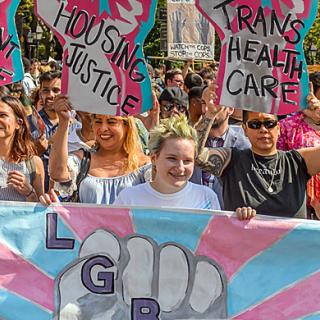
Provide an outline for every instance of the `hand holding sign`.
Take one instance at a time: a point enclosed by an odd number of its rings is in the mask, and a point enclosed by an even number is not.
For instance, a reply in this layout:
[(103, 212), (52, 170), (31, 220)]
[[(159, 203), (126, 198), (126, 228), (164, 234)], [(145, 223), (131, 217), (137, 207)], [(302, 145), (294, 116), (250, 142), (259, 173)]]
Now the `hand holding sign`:
[(56, 34), (63, 46), (64, 52), (63, 65), (62, 88), (78, 110), (94, 113), (115, 115), (140, 113), (147, 110), (151, 104), (151, 86), (144, 60), (142, 50), (143, 42), (153, 24), (155, 8), (155, 0), (122, 0), (110, 1), (106, 0), (80, 1), (72, 0), (62, 1), (54, 0), (50, 1), (44, 0), (37, 0), (36, 12), (50, 27)]
[(310, 90), (309, 94), (307, 98), (308, 104), (308, 108), (312, 111), (320, 108), (320, 100), (315, 96), (314, 91), (313, 84), (310, 80), (309, 85), (309, 90)]
[(79, 256), (79, 260), (61, 274), (59, 285), (60, 302), (59, 313), (61, 319), (101, 319), (160, 319), (164, 320), (183, 319), (213, 319), (226, 317), (226, 280), (221, 269), (211, 260), (193, 256), (187, 249), (172, 244), (156, 245), (152, 240), (137, 236), (133, 236), (121, 239), (106, 230), (98, 230), (87, 238), (82, 245)]
[(200, 11), (215, 27), (220, 37), (222, 44), (218, 78), (219, 87), (218, 92), (219, 99), (217, 103), (244, 109), (269, 113), (285, 114), (297, 111), (301, 107), (306, 107), (307, 86), (308, 80), (302, 42), (316, 15), (317, 10), (316, 1), (307, 0), (303, 2), (299, 1), (292, 2), (283, 0), (266, 2), (261, 0), (255, 1), (223, 0), (196, 0), (196, 5)]

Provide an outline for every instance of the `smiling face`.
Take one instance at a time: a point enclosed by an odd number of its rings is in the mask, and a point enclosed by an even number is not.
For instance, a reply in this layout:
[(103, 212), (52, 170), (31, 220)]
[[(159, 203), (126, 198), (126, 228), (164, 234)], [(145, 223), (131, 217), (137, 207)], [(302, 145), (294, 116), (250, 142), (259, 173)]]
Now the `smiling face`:
[(61, 93), (61, 79), (59, 78), (55, 78), (49, 81), (43, 81), (41, 85), (40, 91), (40, 95), (42, 102), (43, 105), (46, 111), (54, 111), (53, 106), (54, 99)]
[[(249, 139), (251, 143), (253, 152), (260, 155), (265, 156), (276, 154), (277, 150), (276, 146), (278, 138), (280, 134), (280, 124), (278, 123), (275, 115), (271, 114), (255, 112), (247, 112), (247, 119), (243, 126), (244, 131), (246, 135)], [(261, 125), (260, 128), (250, 128), (250, 123), (257, 125), (261, 122), (265, 123), (265, 125)], [(274, 125), (273, 127), (265, 128), (268, 127), (268, 123)]]
[(152, 162), (156, 169), (156, 173), (154, 181), (152, 182), (152, 186), (159, 192), (167, 194), (180, 191), (186, 184), (189, 179), (192, 175), (194, 167), (195, 150), (195, 146), (193, 141), (189, 139), (179, 138), (169, 138), (164, 143), (159, 153), (151, 155)]
[(126, 138), (128, 128), (125, 121), (122, 117), (111, 116), (105, 115), (95, 115), (93, 121), (93, 129), (95, 133), (97, 141), (101, 149), (108, 150), (114, 150), (118, 149), (122, 151), (124, 142)]
[(15, 132), (20, 126), (16, 118), (16, 116), (11, 107), (10, 107), (5, 103), (1, 101), (0, 102), (0, 139), (12, 137), (14, 136)]

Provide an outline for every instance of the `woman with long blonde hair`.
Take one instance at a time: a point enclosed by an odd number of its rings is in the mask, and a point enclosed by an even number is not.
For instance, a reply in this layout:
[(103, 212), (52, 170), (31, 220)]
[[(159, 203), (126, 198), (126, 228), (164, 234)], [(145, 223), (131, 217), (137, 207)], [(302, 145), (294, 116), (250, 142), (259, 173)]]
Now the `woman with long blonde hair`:
[[(112, 204), (120, 190), (130, 186), (143, 183), (149, 175), (150, 166), (148, 157), (143, 154), (133, 117), (123, 117), (97, 114), (93, 115), (92, 127), (96, 137), (96, 145), (94, 149), (90, 151), (86, 157), (90, 158), (90, 162), (87, 170), (87, 174), (81, 173), (82, 160), (85, 154), (83, 150), (79, 150), (68, 156), (68, 129), (70, 121), (70, 109), (68, 101), (66, 97), (61, 96), (55, 102), (55, 109), (59, 117), (59, 124), (52, 147), (49, 163), (49, 170), (51, 179), (55, 181), (55, 188), (62, 196), (74, 194), (75, 190), (78, 194), (79, 202), (85, 203), (106, 204)], [(79, 183), (79, 173), (84, 176), (80, 184), (77, 185), (77, 177)], [(50, 197), (46, 195), (47, 202), (50, 203)]]

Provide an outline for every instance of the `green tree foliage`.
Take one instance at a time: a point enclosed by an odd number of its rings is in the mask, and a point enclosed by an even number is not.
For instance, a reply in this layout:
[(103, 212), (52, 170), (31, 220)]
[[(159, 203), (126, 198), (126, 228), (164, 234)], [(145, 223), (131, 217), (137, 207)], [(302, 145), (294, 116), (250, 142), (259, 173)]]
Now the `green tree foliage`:
[(160, 51), (160, 35), (161, 23), (159, 19), (158, 20), (159, 14), (160, 7), (161, 8), (166, 8), (166, 0), (159, 0), (157, 6), (157, 8), (155, 18), (155, 23), (152, 29), (148, 35), (145, 41), (144, 48), (144, 52), (146, 56), (164, 56), (165, 54), (166, 53)]
[[(320, 46), (320, 1), (318, 4), (318, 9), (317, 16), (314, 23), (312, 27), (309, 31), (304, 41), (304, 48), (307, 60), (311, 65), (313, 61), (317, 65), (320, 61), (320, 56), (319, 52)], [(311, 55), (310, 49), (312, 44), (317, 48), (317, 53), (315, 59), (312, 58)]]

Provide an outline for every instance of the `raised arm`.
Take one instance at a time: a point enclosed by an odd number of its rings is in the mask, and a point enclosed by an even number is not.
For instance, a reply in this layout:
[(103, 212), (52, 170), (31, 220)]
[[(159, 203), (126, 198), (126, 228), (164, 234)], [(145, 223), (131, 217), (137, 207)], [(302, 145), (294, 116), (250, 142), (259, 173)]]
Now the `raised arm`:
[(320, 172), (320, 147), (309, 147), (311, 148), (307, 148), (299, 149), (298, 151), (302, 156), (304, 159), (306, 163), (307, 169), (310, 176), (312, 176)]
[(49, 170), (51, 179), (58, 182), (69, 181), (70, 177), (69, 171), (67, 166), (68, 156), (68, 130), (71, 116), (70, 111), (70, 107), (67, 99), (65, 96), (61, 96), (55, 99), (54, 106), (59, 118), (59, 123), (52, 146), (50, 154), (49, 163)]
[(198, 135), (198, 156), (196, 160), (196, 164), (205, 170), (211, 173), (216, 176), (220, 176), (223, 172), (230, 162), (231, 158), (231, 148), (211, 148), (209, 149), (205, 147), (206, 142), (208, 138), (210, 131), (216, 117), (223, 111), (225, 107), (217, 106), (213, 103), (216, 97), (215, 92), (215, 83), (206, 88), (203, 93), (202, 98), (202, 103), (206, 106), (205, 108), (206, 112), (199, 122), (197, 123), (196, 127)]
[(198, 156), (196, 160), (196, 164), (208, 172), (216, 176), (221, 176), (221, 175), (230, 162), (231, 158), (231, 148), (206, 148), (205, 145), (211, 127), (214, 120), (214, 118), (208, 118), (206, 114), (201, 120), (197, 127), (199, 148), (198, 146)]

